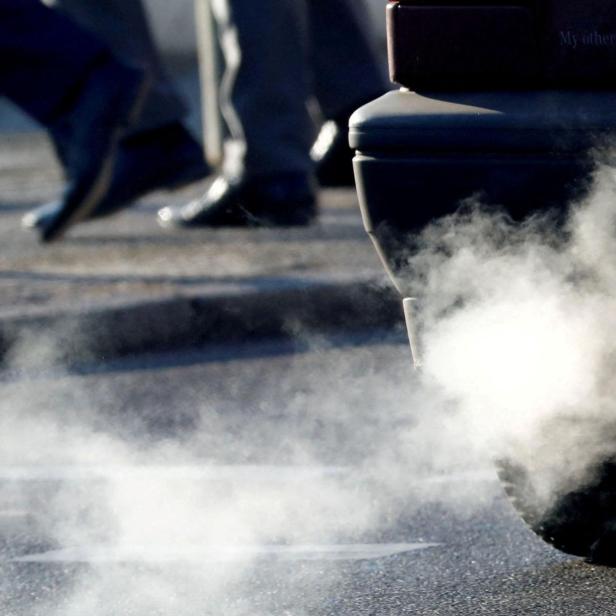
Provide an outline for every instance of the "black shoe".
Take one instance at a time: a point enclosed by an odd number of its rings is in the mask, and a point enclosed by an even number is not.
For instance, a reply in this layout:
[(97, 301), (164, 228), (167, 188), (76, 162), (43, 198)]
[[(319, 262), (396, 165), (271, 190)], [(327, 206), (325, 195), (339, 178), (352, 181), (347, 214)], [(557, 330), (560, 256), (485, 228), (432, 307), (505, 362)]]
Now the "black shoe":
[(41, 229), (41, 240), (47, 242), (57, 239), (72, 225), (89, 216), (97, 207), (107, 192), (111, 181), (118, 143), (127, 128), (138, 118), (150, 82), (142, 72), (123, 65), (110, 58), (93, 72), (72, 109), (61, 122), (63, 128), (53, 132), (65, 132), (72, 135), (63, 152), (69, 180), (59, 208)]
[(323, 187), (355, 187), (355, 182), (352, 163), (354, 153), (348, 142), (348, 127), (350, 117), (355, 110), (384, 93), (385, 89), (381, 91), (375, 91), (373, 96), (369, 96), (356, 101), (339, 114), (324, 123), (311, 149), (311, 157), (315, 166), (315, 172), (318, 183)]
[(218, 177), (202, 198), (179, 207), (165, 207), (158, 212), (158, 222), (165, 227), (217, 227), (230, 226), (234, 227), (259, 226), (275, 227), (280, 226), (306, 226), (314, 220), (317, 213), (314, 189), (309, 179), (303, 173), (290, 173), (267, 177), (259, 177), (246, 181), (230, 182), (223, 177)]
[(355, 187), (352, 160), (354, 154), (348, 144), (348, 128), (339, 123), (332, 120), (324, 123), (311, 150), (311, 157), (315, 165), (315, 172), (318, 183), (324, 187)]
[[(201, 147), (184, 127), (179, 123), (170, 125), (123, 139), (119, 146), (112, 180), (105, 195), (88, 217), (92, 219), (111, 215), (131, 205), (134, 201), (152, 191), (162, 189), (173, 189), (205, 178), (209, 173), (209, 169), (204, 159)], [(60, 202), (52, 202), (41, 206), (27, 213), (22, 220), (22, 225), (27, 228), (41, 228), (47, 226), (49, 219), (60, 209)]]

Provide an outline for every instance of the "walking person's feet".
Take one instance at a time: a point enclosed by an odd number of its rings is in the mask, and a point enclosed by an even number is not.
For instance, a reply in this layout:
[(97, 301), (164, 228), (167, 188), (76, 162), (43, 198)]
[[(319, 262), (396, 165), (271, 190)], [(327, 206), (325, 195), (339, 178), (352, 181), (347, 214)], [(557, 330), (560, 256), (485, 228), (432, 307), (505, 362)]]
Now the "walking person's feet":
[[(182, 124), (175, 123), (122, 139), (119, 145), (112, 178), (106, 193), (86, 219), (100, 218), (114, 214), (131, 205), (139, 198), (155, 190), (164, 189), (171, 190), (204, 179), (209, 173), (209, 168), (204, 159), (202, 148)], [(42, 205), (27, 213), (22, 220), (22, 225), (27, 228), (43, 229), (61, 207), (61, 202), (56, 201)]]
[(316, 178), (321, 187), (354, 187), (355, 185), (352, 161), (354, 154), (348, 143), (348, 128), (346, 124), (333, 120), (329, 120), (323, 124), (311, 150), (311, 157), (314, 163)]
[(64, 150), (65, 165), (67, 170), (68, 182), (58, 208), (39, 228), (41, 240), (47, 243), (60, 238), (69, 227), (89, 216), (106, 196), (111, 182), (118, 144), (127, 128), (138, 118), (150, 81), (142, 71), (128, 67), (110, 57), (93, 70), (70, 110), (51, 129), (52, 134), (70, 134)]
[(220, 175), (201, 198), (182, 206), (162, 208), (158, 213), (158, 223), (165, 227), (189, 228), (194, 227), (256, 226), (277, 227), (309, 225), (317, 216), (316, 198), (313, 183), (304, 173), (282, 173), (269, 176), (257, 176), (232, 182)]

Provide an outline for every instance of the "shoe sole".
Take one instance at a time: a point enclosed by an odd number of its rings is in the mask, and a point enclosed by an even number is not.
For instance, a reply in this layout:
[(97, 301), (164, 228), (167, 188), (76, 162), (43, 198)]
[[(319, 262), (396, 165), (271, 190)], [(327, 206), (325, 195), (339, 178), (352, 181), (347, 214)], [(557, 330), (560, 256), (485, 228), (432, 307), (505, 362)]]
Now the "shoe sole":
[(69, 228), (89, 217), (104, 198), (111, 184), (118, 145), (126, 126), (134, 123), (138, 118), (142, 110), (152, 82), (151, 78), (147, 74), (142, 79), (136, 91), (134, 99), (130, 107), (122, 126), (118, 126), (112, 133), (109, 150), (89, 191), (78, 204), (74, 207), (69, 215), (61, 222), (54, 224), (54, 220), (50, 221), (49, 225), (41, 229), (41, 242), (50, 243), (61, 238)]
[(245, 211), (241, 217), (234, 217), (224, 221), (211, 222), (207, 224), (186, 223), (179, 220), (166, 218), (160, 215), (164, 208), (157, 215), (156, 219), (160, 227), (168, 230), (189, 229), (214, 229), (227, 228), (240, 229), (273, 228), (283, 228), (306, 227), (316, 222), (318, 216), (317, 212), (313, 215), (294, 220), (290, 219), (280, 220), (255, 216)]

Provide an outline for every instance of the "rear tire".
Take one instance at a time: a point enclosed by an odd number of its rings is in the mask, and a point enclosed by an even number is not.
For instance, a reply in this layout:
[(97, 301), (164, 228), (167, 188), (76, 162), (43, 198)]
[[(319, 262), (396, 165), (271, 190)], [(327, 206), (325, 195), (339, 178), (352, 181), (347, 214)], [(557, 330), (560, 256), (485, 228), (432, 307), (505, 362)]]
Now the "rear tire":
[(516, 510), (532, 530), (545, 541), (561, 551), (585, 558), (592, 563), (612, 566), (616, 566), (616, 462), (612, 460), (603, 461), (593, 466), (588, 475), (589, 479), (574, 489), (560, 493), (547, 504), (541, 504), (541, 500), (535, 491), (532, 471), (512, 459), (503, 459), (496, 462), (498, 474), (504, 489)]

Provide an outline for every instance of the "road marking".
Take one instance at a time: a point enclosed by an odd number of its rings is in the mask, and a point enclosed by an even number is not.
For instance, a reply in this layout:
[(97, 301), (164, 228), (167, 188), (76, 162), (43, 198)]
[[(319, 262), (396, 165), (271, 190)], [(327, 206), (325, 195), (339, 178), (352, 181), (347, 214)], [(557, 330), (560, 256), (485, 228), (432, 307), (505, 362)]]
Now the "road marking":
[[(216, 481), (248, 481), (303, 482), (308, 480), (339, 479), (362, 476), (362, 469), (345, 466), (210, 465), (132, 465), (63, 465), (53, 466), (31, 465), (15, 465), (13, 466), (0, 466), (0, 482), (108, 480), (112, 481), (148, 479), (173, 480), (178, 479)], [(409, 484), (424, 484), (492, 482), (496, 481), (496, 475), (493, 468), (487, 468), (444, 474), (410, 477)]]
[(287, 545), (241, 546), (90, 546), (68, 548), (12, 558), (9, 562), (20, 563), (86, 563), (90, 564), (143, 562), (152, 563), (185, 562), (190, 563), (236, 562), (266, 559), (280, 561), (349, 561), (372, 560), (401, 554), (429, 549), (441, 545), (434, 543), (396, 543), (390, 544)]
[(15, 481), (57, 481), (106, 480), (111, 481), (148, 479), (173, 480), (178, 479), (216, 481), (251, 481), (304, 482), (308, 480), (339, 479), (350, 475), (352, 469), (348, 467), (324, 466), (286, 466), (264, 465), (211, 465), (207, 466), (189, 465), (168, 466), (158, 465), (128, 466), (89, 465), (75, 466), (32, 466), (8, 466), (0, 467), (0, 482)]

